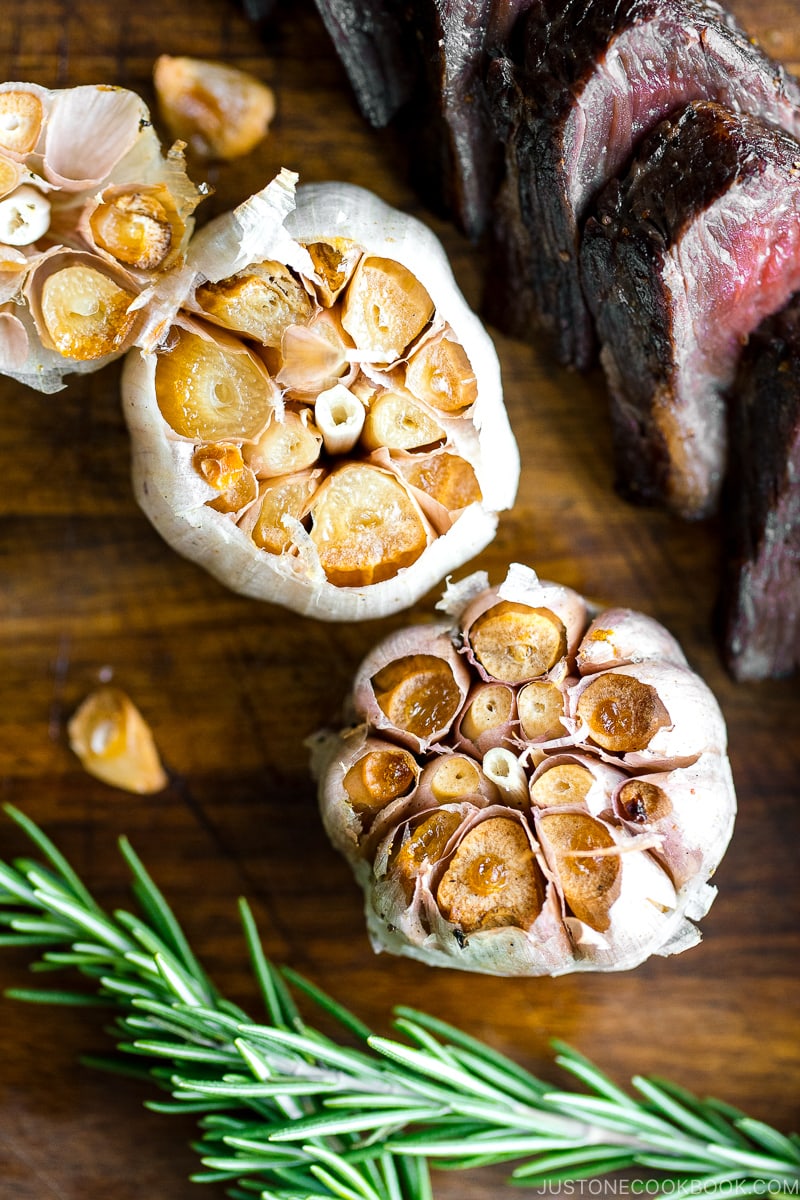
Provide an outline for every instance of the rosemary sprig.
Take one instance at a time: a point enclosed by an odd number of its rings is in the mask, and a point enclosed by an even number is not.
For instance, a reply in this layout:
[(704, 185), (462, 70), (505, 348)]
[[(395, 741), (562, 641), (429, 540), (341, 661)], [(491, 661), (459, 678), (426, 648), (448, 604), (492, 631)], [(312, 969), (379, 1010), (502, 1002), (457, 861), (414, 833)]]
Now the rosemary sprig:
[[(701, 1100), (666, 1080), (634, 1077), (637, 1098), (621, 1090), (594, 1065), (565, 1045), (556, 1044), (557, 1062), (587, 1089), (557, 1091), (483, 1043), (431, 1016), (404, 1007), (395, 1011), (395, 1026), (407, 1041), (375, 1037), (360, 1020), (295, 972), (277, 969), (265, 958), (249, 906), (240, 901), (244, 935), (269, 1021), (258, 1025), (218, 993), (195, 957), (167, 903), (125, 838), (120, 841), (141, 915), (120, 911), (106, 915), (47, 837), (16, 808), (5, 809), (29, 836), (45, 861), (0, 862), (0, 945), (34, 947), (43, 953), (31, 970), (50, 971), (71, 967), (92, 983), (94, 991), (11, 989), (6, 995), (21, 1000), (66, 1004), (103, 1004), (117, 1010), (113, 1030), (121, 1057), (86, 1060), (94, 1065), (144, 1076), (170, 1097), (148, 1103), (156, 1112), (197, 1114), (200, 1134), (196, 1147), (204, 1167), (193, 1179), (225, 1184), (234, 1200), (432, 1200), (428, 1163), (453, 1170), (519, 1160), (509, 1182), (539, 1188), (625, 1169), (653, 1172), (670, 1181), (670, 1194), (724, 1191), (779, 1199), (800, 1191), (800, 1142), (715, 1100)], [(309, 999), (342, 1026), (347, 1039), (338, 1042), (304, 1022), (291, 991)]]

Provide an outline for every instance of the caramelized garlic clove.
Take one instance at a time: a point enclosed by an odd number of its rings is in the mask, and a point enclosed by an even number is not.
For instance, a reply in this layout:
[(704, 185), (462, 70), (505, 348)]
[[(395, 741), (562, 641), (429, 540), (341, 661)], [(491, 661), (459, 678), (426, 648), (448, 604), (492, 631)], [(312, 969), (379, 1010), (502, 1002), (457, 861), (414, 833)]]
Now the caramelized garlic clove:
[(161, 55), (154, 65), (154, 84), (161, 114), (172, 136), (186, 142), (194, 153), (205, 158), (229, 160), (249, 154), (266, 135), (275, 113), (275, 99), (272, 90), (249, 73), (220, 63), (193, 58)]
[(625, 673), (603, 673), (593, 679), (581, 693), (576, 710), (578, 719), (585, 725), (592, 740), (603, 749), (617, 753), (645, 750), (658, 730), (670, 724), (670, 716), (653, 686)]
[(293, 543), (292, 522), (300, 522), (307, 514), (311, 500), (319, 484), (319, 472), (312, 471), (288, 478), (280, 478), (263, 485), (257, 510), (257, 517), (250, 531), (250, 535), (255, 545), (272, 554), (279, 555), (289, 550)]
[(32, 270), (25, 285), (25, 293), (42, 344), (67, 359), (84, 362), (95, 361), (123, 351), (133, 342), (139, 322), (139, 314), (132, 308), (137, 296), (136, 284), (126, 273), (89, 254), (57, 250), (43, 258)]
[(423, 456), (415, 456), (396, 463), (396, 468), (410, 485), (423, 493), (452, 514), (459, 513), (471, 504), (480, 503), (483, 497), (474, 469), (468, 461), (459, 455), (446, 450)]
[(36, 149), (43, 126), (45, 112), (43, 100), (44, 89), (4, 85), (0, 90), (0, 150), (22, 157)]
[(500, 601), (476, 619), (469, 630), (469, 642), (472, 652), (488, 677), (509, 684), (521, 684), (544, 674), (556, 664), (567, 650), (566, 628), (556, 615), (548, 609), (535, 609), (508, 601)]
[(323, 440), (319, 431), (306, 412), (285, 411), (282, 415), (274, 414), (268, 426), (256, 441), (244, 448), (244, 458), (259, 479), (268, 479), (299, 473), (313, 466), (320, 457)]
[(449, 415), (459, 415), (474, 404), (477, 398), (477, 380), (464, 348), (451, 337), (443, 336), (426, 342), (409, 358), (405, 374), (405, 384), (410, 392), (436, 409)]
[(369, 748), (349, 769), (343, 780), (343, 785), (351, 805), (356, 813), (373, 815), (393, 801), (409, 794), (416, 785), (419, 774), (419, 768), (411, 753), (399, 747)]
[(647, 615), (624, 608), (614, 608), (601, 613), (593, 620), (582, 639), (576, 658), (579, 674), (585, 675), (619, 666), (651, 660), (687, 667), (685, 655), (674, 637), (659, 623)]
[(545, 896), (545, 882), (525, 832), (516, 821), (502, 817), (491, 817), (470, 829), (460, 842), (438, 886), (436, 898), (443, 915), (465, 933), (508, 926), (527, 930), (533, 925), (543, 908)]
[(134, 270), (151, 271), (164, 267), (175, 255), (179, 249), (185, 225), (179, 218), (166, 188), (137, 188), (123, 187), (107, 189), (87, 218), (88, 228), (94, 244), (116, 261)]
[(349, 463), (333, 472), (317, 491), (311, 506), (312, 526), (310, 534), (324, 572), (329, 581), (340, 587), (361, 587), (393, 578), (401, 569), (411, 566), (422, 554), (431, 539), (430, 529), (418, 506), (399, 480), (389, 473), (367, 464)]
[(441, 805), (465, 801), (478, 805), (495, 802), (498, 798), (497, 788), (488, 779), (476, 761), (465, 754), (454, 752), (446, 752), (427, 763), (423, 769), (419, 784), (421, 794), (430, 798), (430, 802)]
[(181, 437), (211, 442), (254, 439), (264, 430), (274, 410), (274, 394), (268, 377), (262, 365), (245, 346), (230, 339), (213, 338), (195, 329), (173, 326), (166, 346), (157, 353), (154, 386), (158, 408), (170, 428)]
[(621, 859), (613, 837), (607, 826), (587, 813), (559, 812), (548, 809), (537, 813), (536, 827), (545, 855), (570, 912), (580, 921), (598, 932), (605, 932), (611, 927), (610, 910), (621, 890)]
[(570, 806), (584, 808), (593, 816), (611, 813), (616, 789), (626, 777), (622, 771), (587, 754), (556, 754), (544, 758), (535, 771), (530, 783), (530, 797), (533, 804), (539, 808)]
[(314, 406), (315, 421), (321, 433), (327, 454), (344, 454), (353, 448), (361, 435), (365, 420), (365, 409), (360, 400), (348, 389), (340, 384), (319, 393)]
[(408, 392), (391, 390), (379, 395), (369, 406), (364, 425), (362, 443), (369, 450), (377, 450), (384, 447), (390, 450), (413, 450), (437, 444), (446, 438), (445, 432), (432, 416)]
[(460, 812), (443, 809), (410, 824), (400, 845), (395, 848), (389, 864), (391, 875), (400, 881), (408, 900), (413, 893), (415, 880), (424, 872), (428, 871), (440, 861), (445, 854), (446, 848), (461, 823), (462, 818)]
[(386, 363), (396, 362), (428, 323), (434, 312), (433, 302), (425, 288), (408, 268), (394, 260), (373, 256), (364, 256), (358, 265), (343, 299), (342, 324), (360, 351), (372, 361)]
[(147, 794), (159, 792), (167, 786), (168, 780), (160, 761), (151, 730), (138, 710), (124, 692), (116, 688), (104, 687), (89, 695), (71, 718), (68, 727), (70, 746), (87, 772), (111, 786), (134, 793)]
[(314, 303), (305, 288), (288, 267), (278, 262), (254, 263), (243, 271), (222, 280), (202, 284), (195, 293), (194, 301), (207, 317), (226, 328), (252, 338), (268, 347), (278, 348), (287, 329), (291, 326), (302, 326), (311, 320), (314, 313)]
[(333, 238), (328, 241), (318, 241), (305, 244), (314, 268), (314, 280), (316, 292), (323, 306), (329, 308), (335, 303), (349, 282), (362, 254), (361, 247), (349, 238)]
[(567, 731), (564, 719), (566, 715), (566, 699), (562, 688), (552, 679), (532, 680), (521, 688), (517, 695), (517, 707), (521, 732), (524, 738), (530, 742), (543, 742), (566, 737)]
[(212, 443), (199, 446), (193, 454), (192, 465), (205, 481), (220, 494), (206, 503), (215, 510), (226, 513), (239, 513), (257, 498), (258, 486), (254, 473), (244, 464), (240, 447), (232, 443)]

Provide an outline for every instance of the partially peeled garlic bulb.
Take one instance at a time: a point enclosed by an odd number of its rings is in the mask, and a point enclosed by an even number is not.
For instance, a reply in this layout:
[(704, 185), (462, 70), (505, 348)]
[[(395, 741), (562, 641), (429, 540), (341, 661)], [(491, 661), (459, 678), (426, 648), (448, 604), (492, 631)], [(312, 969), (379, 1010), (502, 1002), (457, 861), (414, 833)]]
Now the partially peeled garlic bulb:
[(58, 391), (67, 372), (94, 370), (125, 350), (149, 328), (143, 314), (156, 281), (181, 264), (193, 226), (192, 214), (204, 193), (189, 181), (179, 146), (164, 156), (144, 102), (131, 91), (103, 85), (51, 91), (29, 83), (0, 83), (0, 244), (6, 257), (16, 248), (18, 255), (11, 271), (3, 262), (0, 303), (15, 302), (14, 330), (7, 320), (0, 350), (0, 370), (43, 392)]
[[(134, 480), (139, 503), (168, 542), (237, 591), (333, 621), (377, 617), (405, 607), (492, 540), (499, 511), (512, 505), (520, 464), (504, 408), (497, 359), (487, 334), (457, 289), (441, 246), (428, 229), (359, 188), (337, 183), (295, 189), (296, 176), (285, 170), (261, 192), (205, 228), (190, 244), (184, 271), (150, 301), (149, 328), (163, 330), (159, 343), (128, 355), (123, 379), (124, 407), (132, 436)], [(227, 467), (233, 461), (243, 464), (235, 480)]]
[(652, 953), (667, 955), (686, 950), (701, 938), (695, 922), (705, 915), (717, 892), (709, 883), (731, 836), (736, 806), (722, 717), (713, 695), (688, 665), (675, 639), (652, 618), (620, 608), (591, 615), (587, 602), (571, 589), (539, 580), (533, 570), (514, 564), (500, 588), (490, 588), (482, 572), (448, 588), (439, 606), (450, 620), (399, 630), (374, 648), (358, 669), (346, 713), (352, 723), (339, 734), (321, 734), (312, 747), (323, 821), (332, 843), (348, 860), (365, 894), (367, 922), (373, 946), (437, 965), (500, 975), (556, 975), (579, 970), (620, 970), (636, 966)]

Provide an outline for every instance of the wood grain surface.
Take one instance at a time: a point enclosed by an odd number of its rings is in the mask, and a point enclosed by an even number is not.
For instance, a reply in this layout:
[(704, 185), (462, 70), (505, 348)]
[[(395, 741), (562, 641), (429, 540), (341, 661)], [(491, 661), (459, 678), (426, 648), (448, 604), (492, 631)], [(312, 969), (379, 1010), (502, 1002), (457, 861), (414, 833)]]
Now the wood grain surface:
[[(800, 690), (797, 681), (735, 687), (721, 669), (710, 630), (718, 573), (718, 529), (628, 507), (612, 491), (606, 399), (600, 374), (584, 379), (557, 369), (546, 351), (497, 337), (509, 409), (525, 462), (519, 500), (478, 562), (497, 581), (513, 559), (601, 600), (642, 608), (669, 626), (719, 697), (728, 723), (741, 811), (733, 843), (717, 875), (720, 895), (704, 924), (704, 944), (676, 959), (654, 959), (633, 973), (511, 981), (470, 976), (372, 955), (363, 930), (359, 892), (320, 828), (302, 740), (336, 713), (358, 661), (376, 639), (406, 619), (328, 626), (237, 597), (165, 547), (134, 504), (115, 365), (49, 398), (0, 379), (0, 798), (17, 804), (52, 835), (106, 906), (127, 902), (115, 839), (126, 832), (171, 901), (220, 988), (260, 1017), (234, 910), (238, 894), (251, 897), (270, 954), (307, 974), (384, 1033), (393, 1003), (415, 1005), (454, 1022), (554, 1079), (547, 1039), (557, 1035), (593, 1057), (621, 1083), (637, 1071), (663, 1073), (699, 1092), (711, 1092), (787, 1129), (798, 1127), (800, 906), (797, 869)], [(229, 208), (262, 185), (282, 164), (299, 169), (304, 180), (336, 178), (363, 185), (429, 221), (444, 240), (466, 297), (478, 304), (482, 259), (448, 224), (425, 213), (407, 183), (407, 151), (394, 135), (365, 127), (311, 5), (285, 0), (272, 31), (262, 35), (223, 0), (4, 0), (0, 22), (0, 77), (57, 86), (109, 81), (134, 88), (152, 102), (151, 67), (159, 52), (216, 57), (255, 72), (276, 90), (279, 111), (270, 137), (249, 159), (204, 173), (216, 190), (204, 217)], [(0, 1008), (0, 1197), (4, 1200), (185, 1200), (202, 1193), (186, 1177), (195, 1166), (191, 1122), (151, 1114), (142, 1107), (147, 1089), (80, 1068), (76, 1056), (108, 1048), (94, 1014), (0, 1003)], [(109, 673), (135, 700), (152, 725), (170, 773), (170, 788), (155, 798), (132, 797), (86, 777), (66, 744), (65, 723), (81, 699)], [(773, 54), (800, 64), (799, 0), (737, 0), (735, 11)], [(487, 1200), (501, 1193), (502, 1171), (436, 1177), (437, 1200)], [(26, 985), (25, 957), (6, 953), (0, 960), (0, 985)], [(23, 851), (22, 839), (6, 821), (0, 825), (1, 857)], [(434, 594), (413, 611), (418, 618), (432, 606)]]

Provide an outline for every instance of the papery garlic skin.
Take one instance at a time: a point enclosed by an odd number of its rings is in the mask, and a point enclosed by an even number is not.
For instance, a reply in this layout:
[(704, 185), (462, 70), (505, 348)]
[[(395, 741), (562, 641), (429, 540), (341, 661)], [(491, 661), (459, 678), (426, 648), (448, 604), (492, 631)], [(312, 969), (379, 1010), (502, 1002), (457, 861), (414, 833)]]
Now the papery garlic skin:
[[(0, 241), (6, 258), (16, 246), (22, 251), (11, 272), (3, 263), (0, 303), (13, 300), (27, 339), (27, 352), (23, 359), (21, 334), (16, 336), (14, 354), (0, 354), (0, 371), (44, 393), (60, 391), (65, 374), (92, 372), (126, 351), (146, 325), (139, 311), (147, 306), (150, 290), (163, 273), (181, 264), (193, 227), (192, 213), (205, 192), (189, 181), (179, 147), (164, 155), (144, 101), (132, 91), (104, 85), (49, 90), (30, 83), (0, 83)], [(75, 292), (76, 311), (61, 314), (77, 328), (54, 337), (42, 322), (44, 284), (52, 269), (45, 264), (55, 254), (78, 254), (88, 267), (82, 284), (75, 275), (68, 286)], [(107, 306), (104, 335), (87, 338), (78, 326), (100, 291), (105, 294)], [(109, 204), (119, 206), (115, 228), (101, 219)], [(127, 281), (121, 294), (116, 291), (122, 274)]]
[[(376, 646), (357, 671), (349, 704), (354, 730), (326, 735), (327, 758), (314, 762), (324, 823), (332, 843), (346, 855), (365, 894), (365, 910), (372, 946), (436, 965), (501, 975), (556, 975), (574, 971), (632, 969), (652, 954), (676, 954), (700, 941), (698, 925), (717, 892), (709, 882), (732, 835), (736, 804), (722, 716), (713, 695), (688, 665), (675, 639), (653, 619), (624, 608), (595, 613), (577, 592), (538, 579), (531, 570), (514, 563), (501, 587), (490, 588), (483, 572), (449, 585), (439, 606), (451, 620), (399, 630)], [(414, 756), (403, 798), (371, 810), (366, 830), (341, 782), (348, 752), (372, 744)], [(557, 738), (526, 737), (519, 698), (525, 689), (551, 682), (565, 702)], [(495, 622), (484, 641), (476, 634), (486, 613)], [(431, 714), (427, 729), (412, 728), (424, 712)], [(521, 678), (499, 682), (495, 676), (517, 671)]]
[[(296, 176), (285, 170), (262, 191), (200, 232), (191, 244), (185, 269), (160, 291), (158, 311), (127, 360), (123, 380), (123, 404), (132, 438), (134, 488), (141, 506), (170, 546), (202, 565), (233, 590), (327, 620), (354, 620), (382, 616), (402, 609), (487, 545), (495, 533), (499, 512), (513, 503), (520, 462), (503, 404), (498, 361), (491, 340), (458, 291), (442, 247), (429, 229), (362, 189), (343, 184), (308, 185), (293, 193)], [(287, 544), (254, 542), (258, 503), (245, 514), (222, 514), (210, 507), (211, 494), (191, 475), (196, 442), (182, 441), (164, 420), (154, 397), (154, 362), (181, 310), (196, 320), (206, 317), (259, 352), (284, 400), (286, 416), (307, 405), (323, 443), (318, 459), (287, 464), (285, 478), (311, 468), (321, 471), (304, 509), (289, 506), (281, 518)], [(407, 357), (446, 330), (467, 352), (477, 398), (465, 412), (430, 414), (428, 427), (436, 431), (436, 443), (407, 451), (376, 446), (375, 422), (369, 419), (370, 403), (401, 386)], [(356, 345), (344, 314), (351, 287), (362, 287), (364, 277), (386, 281), (388, 306), (425, 295), (425, 306), (399, 336), (400, 360), (386, 362), (386, 346)], [(237, 326), (237, 305), (218, 302), (232, 281), (245, 285), (249, 267), (266, 281), (266, 292), (253, 291), (253, 304), (268, 303), (271, 263), (277, 289), (281, 263), (312, 297), (310, 310), (276, 294), (274, 312), (287, 300), (287, 323), (279, 340), (272, 326), (259, 347), (250, 315)], [(428, 462), (432, 451), (451, 455), (450, 461)], [(359, 277), (359, 264), (367, 262), (373, 274)], [(429, 469), (409, 474), (409, 462)]]

